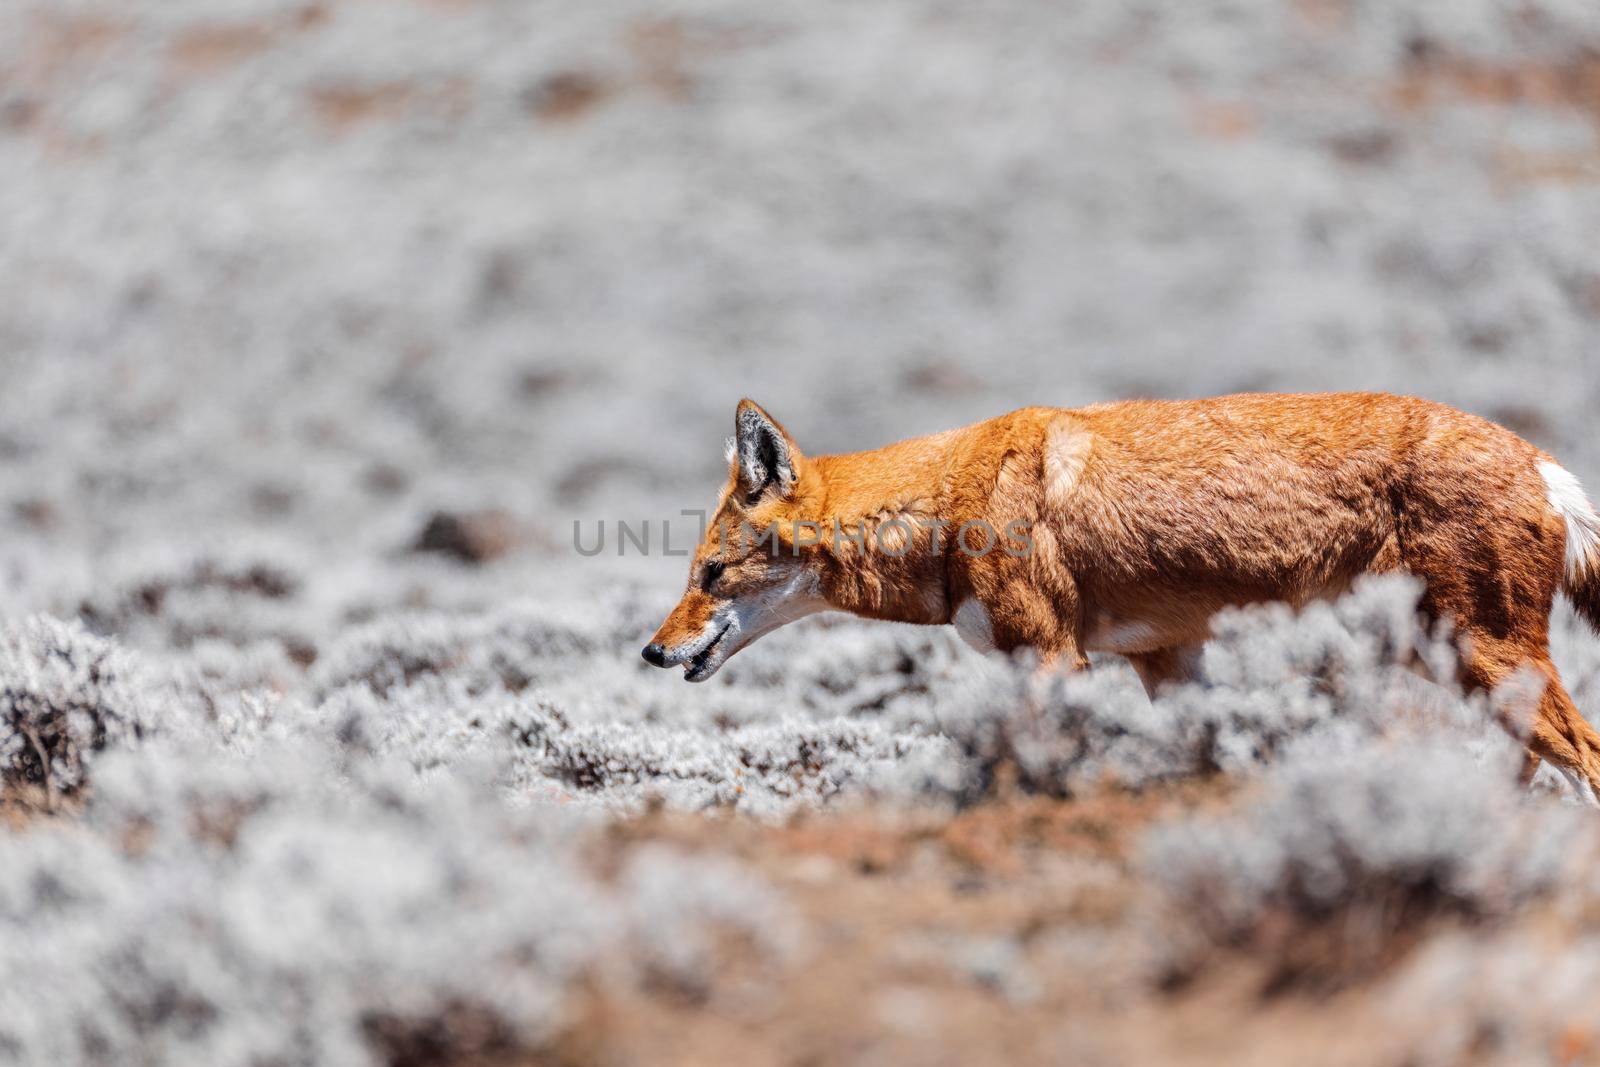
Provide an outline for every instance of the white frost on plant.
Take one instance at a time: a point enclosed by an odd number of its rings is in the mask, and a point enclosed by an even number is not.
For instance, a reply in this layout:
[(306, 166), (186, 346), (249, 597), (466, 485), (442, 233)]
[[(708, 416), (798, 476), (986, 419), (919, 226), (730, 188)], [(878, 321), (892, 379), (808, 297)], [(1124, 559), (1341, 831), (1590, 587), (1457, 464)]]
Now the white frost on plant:
[[(727, 470), (717, 447), (743, 380), (814, 452), (860, 449), (1029, 404), (1266, 389), (1374, 388), (1433, 396), (1511, 424), (1595, 485), (1596, 230), (1591, 102), (1571, 98), (1600, 42), (1591, 0), (1415, 0), (1329, 4), (1086, 0), (1071, 9), (830, 1), (757, 9), (720, 0), (650, 3), (309, 6), (297, 0), (19, 0), (0, 39), (0, 381), (1, 775), (8, 790), (53, 789), (83, 816), (0, 836), (4, 963), (0, 1019), (42, 1061), (100, 1026), (111, 1060), (360, 1062), (413, 1023), (461, 992), (463, 967), (504, 968), (506, 1004), (474, 1002), (503, 1024), (543, 1033), (581, 956), (561, 932), (625, 926), (568, 906), (576, 894), (653, 927), (690, 913), (770, 927), (755, 891), (718, 900), (681, 856), (598, 888), (574, 860), (586, 821), (659, 803), (771, 815), (870, 797), (963, 805), (1005, 787), (1053, 793), (1219, 772), (1279, 791), (1261, 826), (1195, 826), (1191, 870), (1241, 882), (1219, 906), (1247, 915), (1294, 870), (1319, 886), (1409, 865), (1439, 872), (1463, 899), (1493, 906), (1492, 865), (1516, 858), (1437, 804), (1501, 817), (1502, 786), (1479, 798), (1382, 755), (1394, 736), (1419, 724), (1449, 735), (1441, 768), (1503, 760), (1514, 746), (1484, 725), (1483, 704), (1411, 676), (1452, 677), (1447, 636), (1417, 633), (1414, 590), (1380, 582), (1335, 605), (1229, 614), (1203, 659), (1207, 681), (1150, 703), (1116, 662), (1046, 685), (968, 654), (950, 633), (821, 617), (770, 635), (699, 689), (640, 664), (636, 652), (678, 594), (687, 561), (663, 553), (662, 519), (681, 551)], [(525, 539), (481, 567), (409, 550), (429, 514), (483, 508), (510, 512)], [(1554, 652), (1580, 708), (1600, 708), (1600, 647), (1563, 607), (1553, 623)], [(1395, 782), (1317, 778), (1294, 752), (1365, 753)], [(640, 949), (692, 986), (704, 940)], [(654, 520), (651, 558), (617, 559), (617, 521)], [(1296, 830), (1352, 850), (1351, 869), (1294, 853)], [(602, 554), (576, 555), (570, 529), (607, 520)], [(683, 881), (685, 903), (653, 899), (639, 882)], [(464, 947), (453, 957), (418, 928), (421, 914)], [(520, 970), (493, 949), (496, 938), (534, 953)], [(1436, 816), (1447, 831), (1431, 846), (1414, 827)], [(1011, 966), (986, 949), (975, 974)], [(1514, 966), (1483, 997), (1526, 980)]]
[(469, 1057), (482, 1028), (451, 1031), (463, 1009), (518, 1047), (537, 1049), (561, 1031), (569, 989), (585, 976), (609, 982), (674, 981), (689, 987), (709, 982), (708, 937), (734, 931), (777, 964), (796, 948), (792, 917), (767, 885), (729, 861), (706, 864), (664, 850), (631, 855), (618, 879), (604, 879), (584, 857), (593, 820), (547, 807), (520, 811), (462, 777), (421, 781), (407, 768), (380, 760), (344, 770), (306, 747), (265, 746), (247, 759), (156, 743), (144, 751), (107, 758), (83, 830), (42, 829), (0, 839), (0, 962), (11, 979), (0, 993), (0, 1044), (24, 1062), (71, 1064), (117, 1061), (236, 1063), (283, 1062), (367, 1064), (384, 1060), (377, 1030), (434, 1027), (459, 1045), (445, 1052)]

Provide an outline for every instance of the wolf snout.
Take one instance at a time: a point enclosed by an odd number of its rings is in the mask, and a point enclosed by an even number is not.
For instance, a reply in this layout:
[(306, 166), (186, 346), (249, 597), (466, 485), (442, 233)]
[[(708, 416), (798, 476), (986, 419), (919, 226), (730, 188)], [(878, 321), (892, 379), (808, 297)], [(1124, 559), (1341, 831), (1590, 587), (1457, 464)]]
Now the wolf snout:
[(668, 667), (666, 660), (666, 649), (660, 642), (653, 642), (645, 646), (641, 651), (642, 659), (656, 667)]

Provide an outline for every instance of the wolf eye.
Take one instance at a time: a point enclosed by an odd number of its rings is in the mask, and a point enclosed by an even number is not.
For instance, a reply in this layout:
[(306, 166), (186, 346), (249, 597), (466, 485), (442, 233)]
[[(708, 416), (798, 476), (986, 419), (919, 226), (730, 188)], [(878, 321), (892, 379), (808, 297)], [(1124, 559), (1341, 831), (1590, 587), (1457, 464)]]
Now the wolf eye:
[(702, 584), (704, 590), (708, 592), (724, 572), (725, 566), (722, 562), (713, 560), (704, 564)]

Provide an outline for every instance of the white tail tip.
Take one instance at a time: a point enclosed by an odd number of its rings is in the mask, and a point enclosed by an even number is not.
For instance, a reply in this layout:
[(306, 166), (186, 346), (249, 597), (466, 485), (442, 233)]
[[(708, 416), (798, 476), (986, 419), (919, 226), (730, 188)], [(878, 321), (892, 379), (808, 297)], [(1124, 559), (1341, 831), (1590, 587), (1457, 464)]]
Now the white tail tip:
[(1546, 461), (1539, 464), (1539, 471), (1547, 486), (1549, 503), (1563, 518), (1566, 528), (1566, 574), (1569, 582), (1575, 582), (1600, 566), (1600, 519), (1578, 479), (1558, 464)]

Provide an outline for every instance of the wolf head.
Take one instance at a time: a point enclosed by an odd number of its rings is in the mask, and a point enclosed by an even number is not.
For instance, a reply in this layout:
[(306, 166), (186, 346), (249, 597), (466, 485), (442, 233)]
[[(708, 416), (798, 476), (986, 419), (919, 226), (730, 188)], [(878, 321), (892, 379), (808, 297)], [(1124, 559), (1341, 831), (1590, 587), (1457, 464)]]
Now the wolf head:
[(642, 651), (643, 659), (658, 667), (684, 666), (686, 680), (697, 682), (710, 678), (732, 655), (761, 636), (785, 624), (829, 607), (822, 593), (822, 558), (818, 538), (808, 536), (804, 518), (818, 493), (817, 476), (786, 430), (754, 401), (741, 400), (735, 413), (735, 433), (728, 443), (729, 474), (715, 510), (694, 553), (684, 595)]

